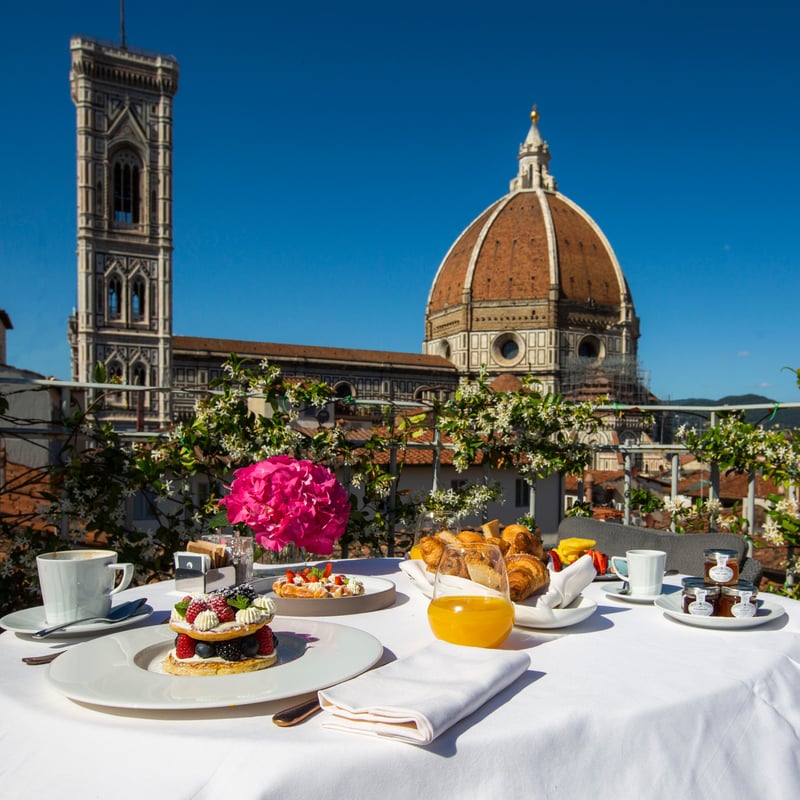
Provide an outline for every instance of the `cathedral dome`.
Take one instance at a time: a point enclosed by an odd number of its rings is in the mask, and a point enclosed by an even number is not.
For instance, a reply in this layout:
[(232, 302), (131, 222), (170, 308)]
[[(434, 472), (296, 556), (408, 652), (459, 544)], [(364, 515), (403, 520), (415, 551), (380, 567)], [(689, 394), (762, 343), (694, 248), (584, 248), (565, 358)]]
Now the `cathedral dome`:
[(599, 227), (585, 211), (558, 191), (549, 170), (550, 153), (538, 130), (538, 113), (533, 109), (529, 133), (519, 152), (519, 170), (507, 193), (470, 223), (447, 252), (433, 280), (426, 311), (425, 353), (447, 356), (462, 372), (473, 372), (485, 365), (491, 374), (515, 372), (536, 374), (550, 389), (563, 390), (565, 368), (618, 364), (619, 360), (635, 360), (638, 327), (628, 286), (613, 249)]

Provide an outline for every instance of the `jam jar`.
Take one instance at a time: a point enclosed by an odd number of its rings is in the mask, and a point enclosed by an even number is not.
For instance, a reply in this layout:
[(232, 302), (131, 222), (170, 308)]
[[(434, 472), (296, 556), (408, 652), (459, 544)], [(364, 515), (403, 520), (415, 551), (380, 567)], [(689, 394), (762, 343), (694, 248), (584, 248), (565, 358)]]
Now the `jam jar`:
[(757, 599), (758, 591), (753, 584), (740, 579), (735, 586), (722, 586), (719, 601), (719, 611), (721, 617), (754, 617), (757, 611)]
[(703, 578), (687, 578), (682, 581), (683, 585), (681, 602), (683, 612), (695, 616), (719, 616), (720, 587), (715, 585), (707, 585)]
[(735, 585), (739, 579), (739, 569), (738, 554), (736, 550), (722, 549), (706, 549), (704, 553), (704, 580), (707, 585)]

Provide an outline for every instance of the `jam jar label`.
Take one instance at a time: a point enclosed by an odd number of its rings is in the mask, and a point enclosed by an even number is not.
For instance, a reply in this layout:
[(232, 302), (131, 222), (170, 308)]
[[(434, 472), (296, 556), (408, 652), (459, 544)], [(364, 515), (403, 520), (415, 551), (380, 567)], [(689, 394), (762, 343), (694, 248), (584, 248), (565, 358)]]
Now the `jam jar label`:
[(733, 571), (727, 564), (727, 556), (724, 554), (717, 554), (717, 564), (709, 569), (709, 576), (715, 583), (726, 583), (732, 580), (734, 575)]
[(742, 591), (739, 596), (739, 601), (731, 606), (731, 613), (733, 617), (741, 618), (754, 617), (756, 612), (756, 606), (751, 601), (752, 592)]
[(688, 611), (690, 615), (701, 616), (711, 616), (713, 613), (713, 606), (709, 603), (703, 600), (703, 601), (698, 600), (688, 604)]
[(706, 590), (698, 589), (696, 593), (696, 600), (688, 604), (687, 610), (690, 615), (701, 616), (712, 616), (713, 612), (713, 605), (706, 601)]

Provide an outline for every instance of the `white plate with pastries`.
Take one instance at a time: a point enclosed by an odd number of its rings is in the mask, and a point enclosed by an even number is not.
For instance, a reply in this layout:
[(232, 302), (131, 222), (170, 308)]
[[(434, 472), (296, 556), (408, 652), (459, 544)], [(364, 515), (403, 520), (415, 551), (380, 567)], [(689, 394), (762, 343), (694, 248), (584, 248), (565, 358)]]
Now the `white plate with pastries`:
[[(540, 629), (553, 629), (569, 627), (580, 623), (593, 614), (597, 607), (597, 603), (579, 594), (566, 608), (550, 609), (536, 606), (538, 598), (534, 596), (518, 603), (513, 603), (515, 611), (515, 625), (522, 627)], [(399, 563), (400, 569), (426, 597), (432, 598), (434, 573), (428, 572), (425, 562), (420, 560), (407, 560)]]

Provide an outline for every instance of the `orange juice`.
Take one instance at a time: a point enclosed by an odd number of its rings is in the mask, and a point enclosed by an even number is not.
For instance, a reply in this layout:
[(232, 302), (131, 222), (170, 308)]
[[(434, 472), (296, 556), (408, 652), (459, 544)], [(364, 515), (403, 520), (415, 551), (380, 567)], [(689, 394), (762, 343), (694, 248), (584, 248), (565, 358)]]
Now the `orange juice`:
[(446, 596), (434, 599), (430, 604), (428, 610), (429, 623), (434, 634), (438, 638), (455, 644), (485, 647), (497, 647), (506, 639), (513, 627), (514, 612), (511, 603), (501, 597), (469, 596)]

